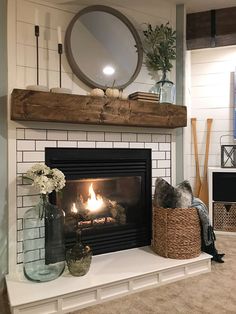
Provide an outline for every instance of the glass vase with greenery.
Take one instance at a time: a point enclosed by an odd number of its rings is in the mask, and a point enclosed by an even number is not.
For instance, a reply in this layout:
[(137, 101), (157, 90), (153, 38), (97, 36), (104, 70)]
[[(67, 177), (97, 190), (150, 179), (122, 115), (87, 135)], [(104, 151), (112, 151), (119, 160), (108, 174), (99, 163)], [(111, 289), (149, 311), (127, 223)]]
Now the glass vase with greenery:
[(172, 29), (169, 23), (159, 25), (152, 27), (152, 24), (147, 24), (147, 28), (143, 31), (144, 37), (143, 43), (143, 47), (145, 55), (145, 62), (147, 69), (151, 72), (157, 72), (161, 71), (162, 75), (160, 81), (156, 83), (154, 87), (151, 88), (150, 92), (156, 93), (160, 94), (160, 102), (168, 102), (173, 103), (175, 96), (175, 88), (173, 83), (167, 79), (167, 73), (170, 72), (173, 67), (172, 61), (176, 60), (176, 31)]

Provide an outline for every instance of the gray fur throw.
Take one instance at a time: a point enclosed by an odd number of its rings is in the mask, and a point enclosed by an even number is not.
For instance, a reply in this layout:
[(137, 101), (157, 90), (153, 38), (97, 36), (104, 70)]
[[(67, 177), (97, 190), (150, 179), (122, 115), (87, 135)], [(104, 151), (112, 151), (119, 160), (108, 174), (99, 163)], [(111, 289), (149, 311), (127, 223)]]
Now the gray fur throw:
[(174, 187), (162, 178), (157, 178), (155, 184), (155, 190), (153, 202), (154, 206), (165, 208), (187, 208), (191, 206), (193, 199), (193, 194), (192, 189), (190, 183), (186, 180), (181, 183), (175, 187)]

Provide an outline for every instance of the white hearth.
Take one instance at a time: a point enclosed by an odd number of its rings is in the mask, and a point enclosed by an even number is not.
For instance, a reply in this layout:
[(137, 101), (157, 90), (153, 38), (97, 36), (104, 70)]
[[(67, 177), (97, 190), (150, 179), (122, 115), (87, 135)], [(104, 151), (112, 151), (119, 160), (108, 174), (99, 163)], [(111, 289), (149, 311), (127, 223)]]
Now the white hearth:
[(12, 313), (17, 314), (67, 313), (73, 311), (146, 289), (155, 287), (196, 275), (211, 271), (211, 256), (205, 253), (196, 258), (184, 260), (178, 260), (161, 257), (157, 255), (148, 247), (143, 247), (127, 250), (94, 256), (92, 262), (89, 272), (84, 277), (72, 277), (66, 269), (64, 274), (54, 281), (43, 283), (37, 283), (31, 282), (26, 279), (18, 280), (7, 277), (7, 287)]

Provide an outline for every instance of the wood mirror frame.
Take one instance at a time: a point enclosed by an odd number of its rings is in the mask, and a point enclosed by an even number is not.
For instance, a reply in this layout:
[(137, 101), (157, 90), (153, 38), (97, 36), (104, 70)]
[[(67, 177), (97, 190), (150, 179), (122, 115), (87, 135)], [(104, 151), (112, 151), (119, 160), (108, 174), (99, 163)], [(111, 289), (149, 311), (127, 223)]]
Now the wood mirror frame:
[[(140, 71), (142, 64), (143, 57), (143, 53), (142, 44), (138, 33), (132, 24), (123, 14), (116, 10), (110, 7), (99, 5), (93, 5), (85, 8), (78, 12), (71, 21), (66, 31), (65, 40), (65, 50), (68, 62), (74, 74), (83, 82), (88, 86), (92, 88), (98, 88), (105, 89), (110, 86), (112, 86), (116, 88), (123, 89), (134, 81)], [(127, 78), (123, 80), (123, 75), (122, 78), (123, 82), (120, 82), (114, 78), (110, 77), (110, 81), (109, 84), (106, 84), (100, 80), (94, 80), (89, 73), (85, 73), (81, 68), (74, 56), (73, 49), (72, 34), (75, 24), (80, 18), (86, 14), (92, 12), (102, 12), (107, 13), (111, 15), (116, 18), (118, 22), (130, 32), (130, 37), (132, 36), (134, 42), (130, 46), (133, 50), (132, 52), (133, 56), (137, 54), (137, 62), (130, 58), (134, 63)], [(124, 38), (124, 42), (118, 43), (121, 45), (125, 43), (126, 45), (130, 41)], [(96, 61), (92, 59), (93, 62), (99, 63), (99, 60)], [(90, 55), (92, 50), (89, 49)], [(86, 54), (86, 62), (88, 57)], [(88, 59), (88, 63), (92, 61)], [(101, 70), (99, 74), (101, 76)], [(78, 42), (80, 39), (78, 37)], [(125, 49), (123, 47), (123, 52)], [(127, 66), (125, 69), (127, 70)]]

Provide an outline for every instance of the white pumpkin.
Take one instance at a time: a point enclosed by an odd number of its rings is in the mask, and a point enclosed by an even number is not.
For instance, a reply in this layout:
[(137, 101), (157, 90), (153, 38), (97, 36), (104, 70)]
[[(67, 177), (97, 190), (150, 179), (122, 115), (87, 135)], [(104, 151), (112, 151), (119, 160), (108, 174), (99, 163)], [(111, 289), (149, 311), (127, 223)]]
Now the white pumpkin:
[(96, 88), (94, 89), (92, 89), (90, 93), (91, 96), (95, 96), (102, 97), (104, 96), (104, 91), (102, 89)]
[(119, 89), (113, 88), (107, 88), (105, 93), (107, 97), (109, 97), (118, 98), (120, 93)]

